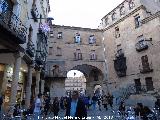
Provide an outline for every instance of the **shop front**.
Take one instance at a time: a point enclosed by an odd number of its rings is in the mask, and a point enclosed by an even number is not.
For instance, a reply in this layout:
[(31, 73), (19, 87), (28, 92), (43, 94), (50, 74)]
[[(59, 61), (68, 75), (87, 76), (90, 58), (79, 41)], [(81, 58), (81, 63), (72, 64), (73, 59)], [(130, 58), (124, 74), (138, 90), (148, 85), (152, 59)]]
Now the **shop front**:
[[(4, 100), (3, 107), (5, 111), (6, 109), (9, 105), (11, 94), (11, 86), (13, 74), (13, 67), (14, 67), (13, 65), (5, 64), (0, 64), (0, 78), (1, 94), (5, 95), (4, 96)], [(16, 104), (20, 104), (20, 103), (22, 100), (24, 96), (23, 94), (24, 82), (25, 76), (24, 78), (25, 73), (23, 72), (26, 71), (21, 68), (21, 71), (19, 73), (19, 77), (17, 89), (16, 102)]]

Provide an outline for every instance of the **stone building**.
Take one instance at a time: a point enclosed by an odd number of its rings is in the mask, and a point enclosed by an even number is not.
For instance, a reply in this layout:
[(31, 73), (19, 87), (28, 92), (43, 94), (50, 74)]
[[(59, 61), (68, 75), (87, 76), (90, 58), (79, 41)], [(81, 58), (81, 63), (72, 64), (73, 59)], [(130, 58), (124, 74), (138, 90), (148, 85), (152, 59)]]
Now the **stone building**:
[(85, 94), (86, 88), (86, 80), (85, 76), (82, 76), (78, 77), (68, 77), (65, 81), (65, 85), (66, 95), (71, 95), (69, 94), (73, 92), (71, 91), (78, 90), (82, 95)]
[[(44, 27), (47, 21), (47, 17), (49, 9), (49, 0), (35, 0), (31, 1), (25, 0), (0, 0), (0, 44), (0, 90), (2, 95), (3, 93), (5, 97), (4, 104), (5, 107), (10, 106), (14, 106), (18, 102), (22, 101), (24, 98), (26, 101), (26, 107), (30, 105), (31, 92), (34, 96), (39, 93), (39, 82), (41, 78), (42, 74), (41, 69), (43, 70), (45, 62), (45, 58), (47, 54), (47, 33), (45, 27)], [(33, 82), (31, 81), (33, 76)]]
[(48, 84), (46, 86), (50, 89), (50, 93), (51, 97), (57, 96), (54, 93), (58, 91), (58, 96), (64, 96), (65, 94), (65, 81), (67, 73), (71, 70), (77, 70), (83, 73), (86, 79), (86, 93), (89, 95), (93, 95), (93, 92), (94, 88), (97, 84), (99, 85), (103, 85), (103, 82), (105, 78), (104, 55), (102, 51), (103, 51), (102, 44), (102, 31), (97, 29), (93, 29), (77, 27), (55, 25), (54, 24), (51, 28), (50, 34), (49, 45), (49, 54), (47, 58), (47, 63), (46, 70), (47, 74), (46, 76), (46, 80)]
[(160, 9), (160, 2), (157, 0), (126, 0), (120, 4), (110, 12), (102, 18), (102, 22), (99, 28), (104, 30), (103, 33), (105, 48), (106, 52), (105, 53), (107, 57), (107, 72), (108, 78), (107, 85), (108, 83), (108, 88), (116, 97), (118, 101), (125, 100), (131, 98), (126, 102), (135, 104), (135, 102), (140, 101), (147, 105), (154, 105), (147, 102), (153, 103), (156, 97), (158, 97), (159, 87), (159, 77), (160, 79), (159, 71), (159, 67), (160, 63), (159, 58), (160, 51), (159, 47), (160, 43), (160, 23), (159, 19), (160, 19), (159, 13)]

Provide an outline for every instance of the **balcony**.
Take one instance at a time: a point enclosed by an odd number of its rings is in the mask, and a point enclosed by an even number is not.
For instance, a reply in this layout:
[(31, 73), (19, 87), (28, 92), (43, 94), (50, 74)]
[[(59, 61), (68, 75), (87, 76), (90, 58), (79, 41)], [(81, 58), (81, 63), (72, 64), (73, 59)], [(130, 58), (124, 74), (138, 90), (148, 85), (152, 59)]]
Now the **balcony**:
[(1, 38), (3, 38), (3, 39), (8, 41), (9, 42), (20, 44), (24, 44), (26, 41), (27, 28), (23, 25), (22, 21), (8, 8), (4, 11), (0, 12), (0, 30)]
[(143, 51), (144, 50), (148, 49), (148, 45), (146, 41), (144, 40), (140, 40), (142, 41), (137, 42), (135, 46), (136, 47), (136, 51), (139, 52)]
[(29, 41), (28, 41), (27, 45), (27, 49), (26, 50), (27, 54), (31, 57), (34, 57), (35, 51), (35, 46), (31, 40)]
[(38, 22), (38, 17), (39, 15), (38, 10), (36, 6), (37, 5), (34, 5), (31, 10), (31, 14), (33, 18), (34, 21), (37, 22)]
[(39, 65), (44, 65), (44, 57), (42, 53), (41, 52), (37, 52), (35, 59), (35, 60), (38, 66)]
[(144, 74), (147, 73), (153, 72), (152, 65), (153, 64), (149, 64), (144, 66), (140, 65), (139, 66), (140, 73)]
[(46, 76), (50, 78), (60, 78), (61, 76), (61, 78), (65, 77), (63, 78), (67, 77), (67, 71), (61, 70), (49, 70), (48, 72), (47, 70)]

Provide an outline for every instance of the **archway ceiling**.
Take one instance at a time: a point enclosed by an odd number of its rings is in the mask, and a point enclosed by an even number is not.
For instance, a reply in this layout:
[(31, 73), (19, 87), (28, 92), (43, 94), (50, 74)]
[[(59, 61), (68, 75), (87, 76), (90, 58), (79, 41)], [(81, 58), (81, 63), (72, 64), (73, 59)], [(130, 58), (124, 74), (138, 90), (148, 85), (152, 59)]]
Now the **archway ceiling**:
[[(81, 65), (78, 65), (72, 68), (72, 70), (77, 70), (82, 72), (86, 77), (88, 77), (91, 71), (94, 70), (99, 71), (101, 74), (101, 69), (100, 71), (97, 67), (85, 64)], [(86, 76), (86, 75), (87, 75), (88, 76)]]

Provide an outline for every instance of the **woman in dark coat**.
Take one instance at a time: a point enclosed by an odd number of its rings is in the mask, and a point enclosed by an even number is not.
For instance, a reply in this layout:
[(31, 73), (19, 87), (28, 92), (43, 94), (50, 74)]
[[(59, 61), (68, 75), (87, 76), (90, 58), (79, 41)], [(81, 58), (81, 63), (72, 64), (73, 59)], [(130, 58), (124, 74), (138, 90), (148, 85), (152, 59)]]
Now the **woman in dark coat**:
[(52, 105), (53, 109), (54, 116), (58, 116), (59, 108), (60, 110), (59, 106), (59, 102), (58, 97), (55, 97), (53, 103), (53, 107)]

